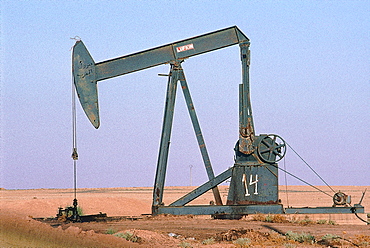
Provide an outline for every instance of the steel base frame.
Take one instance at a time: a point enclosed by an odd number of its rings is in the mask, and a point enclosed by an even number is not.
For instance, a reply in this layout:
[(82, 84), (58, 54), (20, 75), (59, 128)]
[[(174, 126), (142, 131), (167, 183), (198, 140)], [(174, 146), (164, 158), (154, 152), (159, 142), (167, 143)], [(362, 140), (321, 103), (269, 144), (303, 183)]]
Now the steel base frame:
[(158, 214), (187, 215), (227, 215), (231, 216), (242, 215), (259, 214), (257, 213), (266, 214), (353, 214), (355, 209), (357, 213), (364, 213), (364, 207), (356, 204), (355, 207), (316, 207), (294, 208), (284, 208), (282, 204), (276, 204), (272, 205), (225, 205), (221, 206), (213, 205), (200, 205), (178, 206), (160, 206), (156, 208), (155, 212)]

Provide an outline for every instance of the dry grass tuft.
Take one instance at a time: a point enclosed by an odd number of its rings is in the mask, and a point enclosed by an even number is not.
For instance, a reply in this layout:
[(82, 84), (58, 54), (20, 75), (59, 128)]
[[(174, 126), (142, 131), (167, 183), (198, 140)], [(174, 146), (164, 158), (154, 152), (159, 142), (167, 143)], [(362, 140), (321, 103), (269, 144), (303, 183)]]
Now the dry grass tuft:
[(253, 221), (257, 221), (273, 223), (288, 223), (289, 221), (284, 215), (278, 214), (267, 214), (269, 215), (263, 214), (255, 214), (252, 218)]

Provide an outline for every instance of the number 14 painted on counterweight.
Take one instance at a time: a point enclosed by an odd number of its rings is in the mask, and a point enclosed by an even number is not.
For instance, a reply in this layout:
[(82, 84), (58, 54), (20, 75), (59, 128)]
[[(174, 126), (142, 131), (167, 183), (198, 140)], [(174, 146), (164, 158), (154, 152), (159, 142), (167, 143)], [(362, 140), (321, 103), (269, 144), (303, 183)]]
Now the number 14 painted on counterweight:
[[(256, 173), (255, 180), (256, 181), (253, 181), (253, 177), (251, 174), (250, 177), (249, 184), (250, 186), (254, 184), (255, 186), (254, 194), (257, 195), (258, 195), (257, 186), (258, 180), (258, 176)], [(248, 186), (246, 176), (247, 178), (246, 174), (243, 174), (242, 182), (244, 183), (245, 189), (245, 196), (250, 196), (248, 189)]]

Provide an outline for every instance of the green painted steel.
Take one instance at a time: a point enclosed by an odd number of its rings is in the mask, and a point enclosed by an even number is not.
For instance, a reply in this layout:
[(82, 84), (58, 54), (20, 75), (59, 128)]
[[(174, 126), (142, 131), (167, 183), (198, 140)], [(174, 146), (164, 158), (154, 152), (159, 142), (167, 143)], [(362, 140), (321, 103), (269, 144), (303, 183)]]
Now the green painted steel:
[[(213, 180), (215, 176), (213, 170), (206, 146), (201, 129), (198, 119), (196, 114), (195, 107), (192, 100), (187, 82), (186, 83), (185, 74), (181, 68), (180, 78), (179, 79), (184, 96), (188, 109), (188, 110), (195, 134), (198, 144), (202, 157), (207, 174), (209, 180)], [(215, 199), (216, 205), (222, 205), (222, 201), (217, 185), (215, 185), (212, 189)]]
[(170, 204), (169, 206), (183, 206), (188, 203), (207, 192), (208, 191), (230, 178), (232, 174), (232, 168), (230, 168), (225, 171), (219, 175), (208, 181), (202, 185), (187, 194), (176, 201)]
[(260, 204), (279, 204), (278, 193), (278, 169), (274, 166), (269, 164), (257, 165), (259, 166), (253, 165), (240, 164), (236, 164), (231, 168), (233, 168), (232, 175), (232, 179), (230, 183), (227, 201), (227, 205), (237, 205)]
[[(359, 204), (355, 204), (354, 208), (346, 206), (350, 203), (340, 201), (340, 207), (296, 208), (285, 208), (279, 203), (278, 192), (278, 162), (284, 157), (286, 149), (285, 141), (279, 136), (274, 134), (255, 134), (250, 95), (249, 71), (250, 63), (249, 39), (235, 26), (213, 32), (128, 55), (101, 62), (95, 63), (82, 41), (77, 41), (73, 47), (72, 66), (74, 83), (81, 105), (90, 121), (96, 129), (100, 126), (98, 97), (97, 82), (106, 79), (138, 71), (163, 64), (170, 64), (170, 71), (168, 78), (167, 90), (162, 129), (153, 193), (152, 214), (165, 214), (184, 215), (188, 214), (201, 215), (213, 215), (217, 218), (238, 218), (244, 215), (259, 213), (272, 214), (295, 213), (302, 214), (325, 213), (364, 213), (364, 208)], [(189, 89), (181, 63), (187, 58), (220, 49), (239, 44), (242, 73), (242, 82), (239, 86), (239, 138), (235, 146), (235, 161), (233, 166), (216, 177), (214, 173)], [(174, 202), (168, 206), (164, 206), (163, 197), (174, 112), (178, 82), (180, 82), (192, 124), (207, 174), (209, 180), (200, 186)], [(215, 200), (215, 205), (184, 206), (209, 190), (212, 190)], [(223, 205), (217, 185), (231, 177), (231, 180), (226, 205)], [(351, 199), (345, 195), (345, 199)]]
[(235, 26), (187, 39), (179, 41), (158, 47), (140, 52), (101, 62), (96, 64), (97, 69), (97, 81), (126, 74), (145, 69), (163, 64), (167, 64), (176, 60), (180, 61), (196, 55), (212, 51), (250, 40)]
[(220, 218), (223, 215), (227, 215), (233, 218), (233, 216), (241, 218), (243, 215), (260, 213), (267, 214), (280, 214), (284, 213), (283, 205), (279, 204), (273, 205), (225, 205), (221, 206), (213, 205), (197, 205), (172, 207), (168, 206), (158, 206), (158, 214), (188, 215), (219, 215)]
[(239, 45), (242, 64), (242, 83), (239, 88), (239, 147), (239, 151), (247, 155), (253, 153), (255, 149), (255, 146), (253, 146), (254, 139), (255, 134), (250, 97), (249, 73), (250, 57), (250, 53), (249, 49), (250, 43), (248, 42), (244, 42)]
[(77, 92), (82, 106), (87, 116), (95, 128), (99, 128), (100, 124), (98, 103), (97, 82), (103, 80), (156, 66), (186, 59), (193, 56), (241, 43), (250, 40), (235, 26), (172, 43), (140, 52), (97, 63), (95, 63), (82, 41), (77, 41), (73, 47), (72, 62), (73, 74)]
[[(169, 75), (169, 83), (167, 92), (163, 126), (162, 129), (162, 134), (159, 153), (157, 165), (157, 169), (154, 186), (153, 195), (153, 201), (152, 205), (154, 210), (158, 206), (162, 205), (163, 195), (167, 165), (173, 118), (177, 86), (177, 82), (180, 81), (184, 96), (195, 133), (209, 180), (213, 182), (215, 177), (205, 144), (202, 133), (191, 97), (183, 70), (181, 66), (181, 62), (177, 62), (171, 65), (171, 69)], [(217, 185), (217, 183), (208, 189), (212, 189), (215, 199), (216, 205), (222, 205), (221, 197)], [(199, 196), (198, 190), (196, 194), (192, 194), (195, 198)], [(186, 201), (189, 198), (185, 198)]]
[[(286, 208), (285, 211), (286, 214), (349, 214), (354, 213), (352, 207), (308, 207), (306, 208)], [(364, 208), (365, 207), (359, 206), (357, 207), (356, 208), (356, 212), (359, 213), (364, 213)]]
[(99, 116), (98, 95), (97, 89), (96, 70), (95, 63), (82, 41), (77, 41), (73, 47), (72, 58), (73, 58), (72, 65), (72, 70), (74, 82), (79, 100), (84, 111), (90, 121), (95, 128), (99, 128), (100, 124)]
[[(248, 42), (250, 40), (235, 26), (161, 46), (136, 53), (97, 63), (96, 64), (82, 41), (77, 41), (73, 49), (73, 69), (74, 81), (79, 99), (84, 110), (88, 118), (95, 128), (99, 128), (100, 125), (97, 86), (98, 81), (134, 72), (163, 64), (171, 64), (170, 76), (168, 85), (160, 148), (158, 159), (156, 176), (153, 193), (153, 206), (158, 206), (162, 204), (163, 192), (164, 187), (168, 156), (174, 109), (176, 94), (177, 82), (180, 81), (187, 104), (189, 112), (200, 149), (209, 180), (214, 180), (214, 174), (194, 107), (182, 68), (181, 63), (184, 59), (201, 54), (244, 42)], [(217, 187), (212, 187), (217, 205), (222, 205), (220, 194)]]
[(163, 195), (167, 165), (172, 127), (176, 95), (177, 83), (179, 75), (178, 64), (172, 64), (171, 69), (169, 75), (171, 75), (168, 80), (165, 109), (164, 112), (162, 131), (159, 151), (156, 174), (153, 193), (153, 206), (163, 205)]
[[(353, 214), (353, 209), (350, 207), (327, 207), (305, 208), (285, 208), (285, 210), (281, 204), (273, 204), (269, 205), (226, 205), (222, 206), (208, 205), (175, 206), (160, 206), (158, 209), (158, 214), (188, 215), (220, 215), (220, 218), (222, 215), (235, 216), (240, 216), (259, 213), (266, 214)], [(364, 213), (364, 209), (362, 206), (357, 208), (356, 207), (357, 213)]]

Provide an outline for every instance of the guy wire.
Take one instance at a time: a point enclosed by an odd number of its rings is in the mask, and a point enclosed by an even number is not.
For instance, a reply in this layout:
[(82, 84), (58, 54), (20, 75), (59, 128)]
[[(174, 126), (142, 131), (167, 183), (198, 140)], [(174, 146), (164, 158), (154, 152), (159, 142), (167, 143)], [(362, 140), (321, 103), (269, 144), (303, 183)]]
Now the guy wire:
[(278, 164), (274, 164), (272, 165), (279, 169), (291, 176), (304, 183), (310, 186), (323, 193), (329, 196), (329, 197), (333, 197), (331, 195), (322, 190), (321, 190), (318, 188), (298, 177), (287, 171), (283, 169), (278, 166), (276, 165)]
[(290, 143), (286, 143), (293, 152), (308, 166), (311, 170), (312, 171), (314, 172), (316, 176), (318, 176), (321, 180), (323, 182), (335, 193), (335, 192), (332, 188), (332, 187), (328, 185), (324, 179), (319, 175), (318, 174), (299, 154), (288, 144)]

